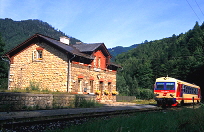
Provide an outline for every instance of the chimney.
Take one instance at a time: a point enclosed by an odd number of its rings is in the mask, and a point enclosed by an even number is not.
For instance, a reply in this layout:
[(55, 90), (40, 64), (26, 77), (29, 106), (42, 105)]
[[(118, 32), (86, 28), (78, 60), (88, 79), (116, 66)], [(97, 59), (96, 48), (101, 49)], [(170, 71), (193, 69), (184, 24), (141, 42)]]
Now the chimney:
[(60, 42), (61, 42), (65, 44), (69, 45), (70, 41), (70, 38), (69, 38), (65, 36), (61, 36), (60, 38)]

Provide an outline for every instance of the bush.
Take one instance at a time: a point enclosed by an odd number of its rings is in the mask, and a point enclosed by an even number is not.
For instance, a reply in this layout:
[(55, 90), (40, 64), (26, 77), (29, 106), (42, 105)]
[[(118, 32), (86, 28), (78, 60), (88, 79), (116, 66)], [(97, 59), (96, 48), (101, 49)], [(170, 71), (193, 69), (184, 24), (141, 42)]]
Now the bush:
[(26, 88), (26, 91), (40, 91), (40, 84), (38, 82), (30, 81), (30, 83), (29, 87)]
[(0, 90), (3, 91), (8, 89), (8, 78), (0, 78)]
[(83, 97), (81, 97), (78, 95), (76, 95), (75, 98), (74, 103), (73, 101), (74, 108), (86, 108), (97, 107), (101, 106), (99, 103), (94, 100), (87, 100)]
[(136, 98), (150, 100), (148, 99), (153, 99), (154, 95), (153, 90), (147, 89), (139, 89), (139, 94), (137, 94), (141, 96), (138, 97), (137, 95)]

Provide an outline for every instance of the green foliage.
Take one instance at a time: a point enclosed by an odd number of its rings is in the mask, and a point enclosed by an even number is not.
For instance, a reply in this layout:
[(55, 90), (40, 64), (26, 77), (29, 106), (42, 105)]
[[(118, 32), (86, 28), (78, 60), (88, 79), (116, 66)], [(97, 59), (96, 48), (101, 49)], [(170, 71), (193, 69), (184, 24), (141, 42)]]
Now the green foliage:
[(29, 87), (26, 88), (26, 91), (40, 91), (40, 83), (34, 81), (30, 81), (30, 83)]
[(83, 97), (79, 96), (81, 95), (77, 95), (76, 94), (75, 99), (73, 102), (74, 106), (72, 107), (77, 108), (85, 108), (98, 107), (102, 105), (97, 102), (98, 101), (92, 100), (87, 100)]
[(5, 45), (2, 39), (1, 34), (0, 35), (0, 90), (4, 90), (7, 89), (7, 84), (8, 80), (7, 82), (8, 71), (7, 73), (8, 69), (8, 65), (7, 62), (4, 61), (1, 56), (3, 55), (4, 51), (4, 47)]
[[(5, 18), (7, 19), (0, 19), (0, 31), (2, 34), (2, 38), (6, 45), (5, 46), (6, 51), (8, 51), (24, 41), (33, 35), (37, 33), (38, 33), (54, 38), (58, 40), (60, 36), (67, 36), (71, 38), (70, 40), (71, 44), (76, 44), (74, 43), (79, 42), (81, 41), (77, 39), (67, 35), (60, 31), (61, 30), (56, 29), (47, 23), (39, 20), (31, 20), (14, 21), (11, 19)], [(0, 52), (1, 54), (1, 50), (0, 49)], [(1, 48), (1, 45), (0, 47)]]
[(153, 99), (154, 96), (153, 91), (154, 90), (146, 89), (139, 89), (139, 94), (140, 96), (136, 98), (143, 99), (149, 99), (147, 100), (152, 99)]
[(4, 91), (8, 89), (8, 79), (6, 78), (0, 78), (0, 91)]
[[(119, 64), (123, 67), (123, 70), (118, 71), (117, 76), (117, 87), (120, 94), (130, 96), (135, 96), (142, 99), (151, 97), (151, 92), (149, 92), (153, 90), (153, 85), (157, 77), (168, 76), (199, 85), (199, 86), (204, 87), (201, 79), (204, 73), (204, 28), (204, 22), (200, 27), (197, 22), (194, 27), (190, 30), (184, 34), (183, 33), (176, 36), (175, 34), (168, 38), (164, 38), (160, 40), (150, 41), (151, 42), (146, 41), (146, 42), (137, 46), (137, 47), (118, 55), (115, 60)], [(145, 92), (149, 95), (145, 97)], [(147, 89), (152, 89), (149, 91), (145, 91)], [(143, 91), (140, 89), (146, 89)]]

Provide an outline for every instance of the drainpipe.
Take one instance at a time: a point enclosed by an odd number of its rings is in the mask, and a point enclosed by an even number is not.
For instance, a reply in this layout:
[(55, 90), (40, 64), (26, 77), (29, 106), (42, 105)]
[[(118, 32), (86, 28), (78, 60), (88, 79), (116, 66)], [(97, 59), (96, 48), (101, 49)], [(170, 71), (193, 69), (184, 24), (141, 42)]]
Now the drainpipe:
[[(4, 61), (8, 62), (9, 66), (8, 73), (8, 90), (11, 90), (9, 88), (10, 80), (9, 82), (10, 74), (10, 58), (9, 60), (5, 59), (1, 56), (1, 59)], [(7, 57), (9, 58), (8, 55)]]
[(77, 55), (73, 55), (73, 57), (69, 59), (68, 64), (68, 73), (67, 78), (68, 76), (67, 83), (67, 92), (71, 92), (70, 89), (71, 75), (71, 60)]

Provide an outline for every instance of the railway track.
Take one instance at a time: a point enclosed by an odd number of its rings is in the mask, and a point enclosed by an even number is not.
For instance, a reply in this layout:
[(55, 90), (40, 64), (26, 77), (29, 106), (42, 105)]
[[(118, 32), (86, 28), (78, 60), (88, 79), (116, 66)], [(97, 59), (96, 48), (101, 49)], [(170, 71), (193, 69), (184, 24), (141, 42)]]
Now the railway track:
[(3, 131), (7, 131), (24, 132), (30, 132), (35, 131), (42, 132), (46, 130), (52, 130), (61, 129), (74, 125), (78, 125), (86, 122), (91, 121), (98, 119), (100, 119), (104, 120), (118, 116), (124, 116), (122, 115), (129, 116), (136, 113), (137, 112), (158, 112), (162, 111), (177, 110), (182, 108), (180, 107), (166, 108), (154, 107), (156, 108), (147, 109), (149, 108), (135, 109), (124, 109), (108, 111), (103, 111), (90, 113), (72, 114), (74, 115), (53, 116), (38, 118), (37, 118), (17, 119), (12, 121), (8, 121), (3, 123), (1, 123), (1, 128), (0, 132)]
[(123, 106), (121, 109), (113, 110), (111, 110), (108, 108), (103, 111), (99, 111), (84, 113), (73, 114), (71, 115), (53, 116), (38, 118), (34, 118), (18, 119), (8, 120), (4, 122), (1, 122), (1, 130), (4, 131), (14, 131), (18, 132), (31, 131), (29, 132), (36, 131), (40, 131), (60, 129), (74, 125), (83, 124), (81, 123), (87, 122), (91, 120), (100, 119), (106, 119), (121, 115), (128, 115), (133, 114), (137, 112), (152, 112), (161, 111), (162, 109), (156, 107), (152, 109), (145, 108), (139, 109), (125, 109)]

